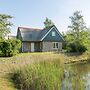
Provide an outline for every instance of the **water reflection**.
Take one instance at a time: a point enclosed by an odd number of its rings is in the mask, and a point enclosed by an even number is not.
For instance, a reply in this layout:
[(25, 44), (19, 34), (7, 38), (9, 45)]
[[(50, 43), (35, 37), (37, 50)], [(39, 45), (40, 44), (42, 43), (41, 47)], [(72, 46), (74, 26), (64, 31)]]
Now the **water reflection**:
[(85, 90), (90, 90), (90, 72), (88, 73), (83, 77), (85, 85)]
[(66, 65), (65, 67), (63, 79), (62, 86), (61, 90), (90, 90), (90, 64), (88, 63), (86, 64), (79, 64), (75, 65), (77, 64), (73, 65)]

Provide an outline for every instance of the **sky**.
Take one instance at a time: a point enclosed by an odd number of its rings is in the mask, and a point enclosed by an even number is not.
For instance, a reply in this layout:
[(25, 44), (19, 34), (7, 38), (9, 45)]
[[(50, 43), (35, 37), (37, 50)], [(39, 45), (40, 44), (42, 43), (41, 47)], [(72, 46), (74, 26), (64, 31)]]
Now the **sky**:
[(11, 29), (11, 35), (16, 35), (17, 31), (17, 28), (20, 26), (35, 28), (44, 28), (44, 26), (43, 22), (44, 22), (46, 17), (52, 20), (60, 32), (66, 32), (67, 30), (68, 25), (70, 25), (70, 21), (69, 17), (73, 15), (74, 12), (78, 10), (78, 11), (82, 11), (82, 16), (83, 14), (85, 22), (88, 28), (89, 26), (90, 28), (90, 0), (0, 0), (0, 14), (8, 14), (14, 17), (13, 18), (12, 20), (11, 20), (14, 25)]

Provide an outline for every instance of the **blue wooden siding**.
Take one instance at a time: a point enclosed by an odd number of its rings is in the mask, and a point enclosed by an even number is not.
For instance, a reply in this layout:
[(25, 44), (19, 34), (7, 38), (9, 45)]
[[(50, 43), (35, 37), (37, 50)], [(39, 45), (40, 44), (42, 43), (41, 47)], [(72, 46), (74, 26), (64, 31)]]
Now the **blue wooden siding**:
[[(61, 36), (62, 35), (59, 35), (55, 29), (54, 27), (49, 33), (43, 40), (43, 41), (47, 41), (56, 42), (62, 42), (63, 40)], [(52, 36), (52, 32), (55, 32), (55, 36)]]

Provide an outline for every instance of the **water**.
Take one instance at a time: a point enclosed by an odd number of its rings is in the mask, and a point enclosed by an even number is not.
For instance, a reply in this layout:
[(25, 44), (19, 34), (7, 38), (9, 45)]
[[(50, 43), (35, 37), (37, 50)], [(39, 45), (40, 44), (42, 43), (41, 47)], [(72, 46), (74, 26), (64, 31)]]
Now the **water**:
[(83, 64), (79, 64), (75, 65), (77, 64), (73, 65), (65, 65), (64, 74), (63, 81), (62, 82), (62, 86), (61, 90), (90, 90), (90, 63), (85, 64), (81, 63)]

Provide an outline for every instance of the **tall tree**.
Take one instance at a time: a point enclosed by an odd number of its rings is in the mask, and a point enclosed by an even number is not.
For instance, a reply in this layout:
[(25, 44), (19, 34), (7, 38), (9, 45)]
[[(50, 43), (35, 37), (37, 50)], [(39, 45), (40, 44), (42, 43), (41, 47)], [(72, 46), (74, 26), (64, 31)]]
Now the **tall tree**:
[(44, 21), (45, 28), (48, 28), (54, 25), (54, 24), (51, 20), (46, 17), (45, 22)]
[(10, 33), (10, 27), (13, 25), (10, 21), (10, 20), (12, 17), (12, 16), (4, 14), (0, 14), (0, 38), (4, 38), (6, 35)]
[(82, 38), (82, 33), (87, 30), (88, 30), (88, 29), (85, 24), (83, 17), (84, 16), (82, 16), (80, 11), (75, 11), (77, 12), (74, 12), (73, 16), (70, 17), (71, 21), (71, 24), (72, 25), (68, 26), (69, 30), (69, 32), (75, 41), (80, 41)]
[(90, 44), (89, 36), (90, 38), (90, 30), (87, 28), (83, 18), (83, 16), (82, 16), (80, 11), (75, 11), (77, 12), (74, 12), (73, 16), (70, 17), (71, 21), (71, 25), (67, 27), (69, 28), (69, 29), (66, 35), (66, 40), (71, 48), (72, 46), (75, 51), (75, 47), (77, 52), (78, 52), (80, 48), (81, 51), (84, 47), (88, 49), (88, 45)]

